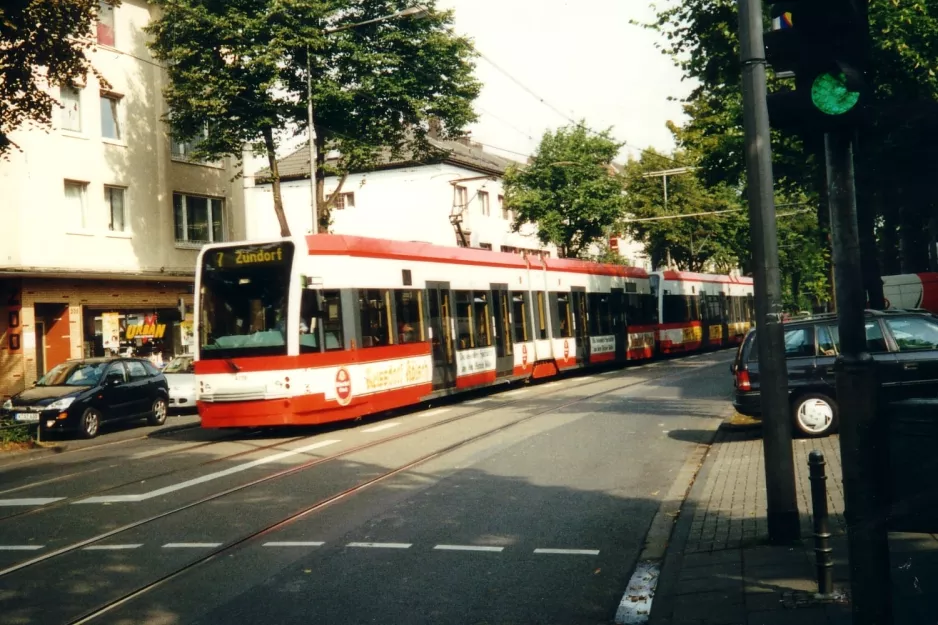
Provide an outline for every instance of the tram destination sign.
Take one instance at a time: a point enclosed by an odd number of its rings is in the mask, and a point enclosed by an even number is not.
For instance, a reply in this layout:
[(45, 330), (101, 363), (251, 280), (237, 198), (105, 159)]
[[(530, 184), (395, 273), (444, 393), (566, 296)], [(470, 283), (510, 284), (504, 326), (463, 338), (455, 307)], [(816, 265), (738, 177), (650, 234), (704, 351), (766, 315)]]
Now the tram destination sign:
[(293, 251), (293, 243), (283, 242), (274, 244), (248, 245), (221, 249), (217, 249), (206, 252), (204, 259), (205, 265), (216, 268), (233, 268), (263, 266), (279, 266), (291, 263)]

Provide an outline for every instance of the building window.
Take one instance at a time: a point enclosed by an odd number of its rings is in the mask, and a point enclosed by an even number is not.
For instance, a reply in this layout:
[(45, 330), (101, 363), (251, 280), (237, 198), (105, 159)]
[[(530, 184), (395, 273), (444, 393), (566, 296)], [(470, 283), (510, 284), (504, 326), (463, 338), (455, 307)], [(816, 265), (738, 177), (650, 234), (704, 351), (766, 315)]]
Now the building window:
[(488, 192), (480, 191), (478, 193), (478, 198), (482, 216), (490, 216), (490, 209), (489, 196)]
[(502, 219), (511, 220), (512, 217), (511, 212), (507, 207), (505, 203), (505, 199), (503, 195), (498, 195), (498, 201), (501, 212)]
[(103, 0), (99, 0), (98, 4), (97, 27), (97, 42), (102, 45), (115, 46), (115, 8), (110, 4)]
[(60, 95), (61, 103), (63, 107), (61, 115), (61, 125), (62, 129), (76, 132), (82, 132), (81, 121), (80, 90), (74, 87), (68, 86), (63, 86), (60, 90)]
[(101, 125), (102, 137), (118, 140), (121, 140), (120, 113), (120, 96), (109, 93), (102, 93), (100, 97), (101, 111)]
[(464, 209), (468, 207), (468, 191), (466, 187), (460, 186), (454, 186), (454, 203), (455, 207), (460, 209)]
[(189, 140), (183, 141), (175, 138), (171, 138), (171, 158), (179, 160), (193, 160), (192, 153), (202, 141), (208, 138), (208, 127), (206, 125), (198, 136)]
[(335, 210), (344, 210), (350, 208), (355, 208), (355, 196), (353, 192), (339, 193), (335, 198), (334, 207)]
[(220, 242), (226, 240), (225, 231), (224, 204), (222, 199), (173, 193), (173, 206), (176, 242), (199, 243)]
[(69, 222), (76, 228), (81, 229), (86, 229), (88, 224), (87, 205), (85, 198), (87, 183), (74, 181), (65, 181), (64, 186), (64, 192), (68, 217)]
[(480, 249), (487, 250), (491, 251), (493, 248), (492, 244), (488, 243), (480, 243), (479, 245)]
[(105, 186), (105, 201), (109, 208), (109, 230), (117, 232), (123, 232), (127, 230), (126, 224), (125, 189), (120, 187)]

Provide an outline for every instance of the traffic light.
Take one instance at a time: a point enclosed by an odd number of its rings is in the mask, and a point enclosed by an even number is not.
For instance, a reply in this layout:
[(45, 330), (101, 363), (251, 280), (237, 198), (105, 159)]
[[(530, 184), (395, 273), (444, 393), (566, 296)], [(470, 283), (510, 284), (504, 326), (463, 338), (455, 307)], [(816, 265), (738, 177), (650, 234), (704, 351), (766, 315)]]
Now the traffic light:
[(766, 59), (780, 77), (795, 76), (795, 89), (768, 94), (770, 124), (777, 128), (796, 128), (806, 131), (825, 131), (837, 128), (857, 126), (865, 122), (870, 98), (870, 89), (865, 76), (868, 64), (869, 39), (866, 0), (766, 0), (770, 4), (773, 29), (765, 34)]

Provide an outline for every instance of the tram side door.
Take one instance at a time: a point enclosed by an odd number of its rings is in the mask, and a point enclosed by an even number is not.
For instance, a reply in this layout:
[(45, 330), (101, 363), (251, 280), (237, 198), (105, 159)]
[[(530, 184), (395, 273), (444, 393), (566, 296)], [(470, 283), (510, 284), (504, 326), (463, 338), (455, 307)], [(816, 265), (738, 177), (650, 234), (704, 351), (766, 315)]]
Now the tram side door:
[(725, 292), (719, 292), (719, 300), (720, 320), (722, 328), (722, 333), (721, 348), (731, 344), (730, 327), (729, 302)]
[(455, 387), (457, 371), (453, 337), (453, 318), (452, 298), (449, 283), (441, 283), (427, 282), (429, 324), (433, 372), (432, 381), (434, 390)]
[(629, 321), (626, 315), (626, 296), (622, 288), (612, 288), (610, 296), (610, 304), (612, 315), (612, 327), (616, 343), (615, 357), (617, 361), (625, 361), (628, 347), (628, 335), (627, 326)]
[(507, 284), (491, 284), (493, 306), (492, 310), (494, 335), (496, 351), (496, 370), (499, 377), (512, 374), (514, 369), (514, 362), (510, 313), (511, 302)]
[(577, 360), (585, 364), (589, 362), (589, 338), (588, 325), (587, 296), (584, 287), (572, 287), (572, 298), (571, 302), (575, 319), (575, 334), (577, 349)]

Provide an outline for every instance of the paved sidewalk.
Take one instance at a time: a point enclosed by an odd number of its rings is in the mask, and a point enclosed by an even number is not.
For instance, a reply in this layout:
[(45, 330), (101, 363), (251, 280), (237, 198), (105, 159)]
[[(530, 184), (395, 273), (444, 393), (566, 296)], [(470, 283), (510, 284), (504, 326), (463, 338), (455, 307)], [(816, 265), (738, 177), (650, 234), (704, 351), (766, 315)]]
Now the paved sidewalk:
[[(784, 625), (849, 624), (847, 551), (843, 511), (844, 505), (838, 437), (794, 441), (797, 492), (802, 524), (802, 544), (791, 548), (766, 545), (765, 484), (760, 431), (740, 432), (720, 430), (678, 520), (662, 569), (651, 612), (650, 625)], [(895, 624), (938, 623), (938, 540), (932, 535), (890, 534)], [(814, 448), (823, 451), (827, 464), (829, 507), (833, 532), (835, 599), (822, 601), (815, 597), (816, 583), (810, 513), (811, 507), (807, 457)]]

